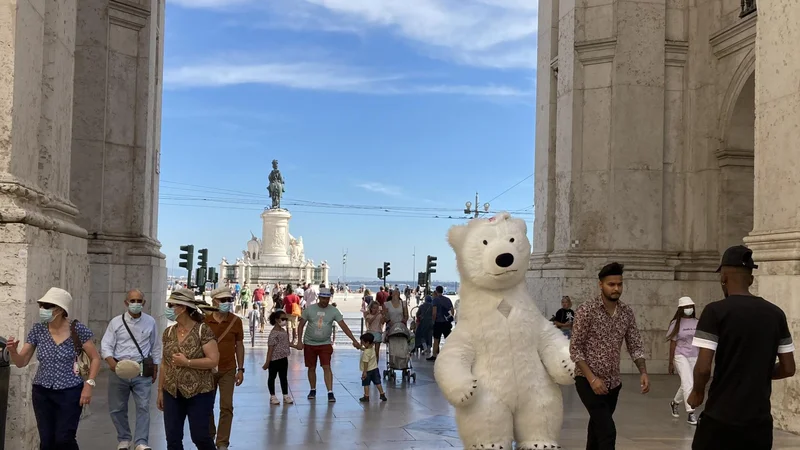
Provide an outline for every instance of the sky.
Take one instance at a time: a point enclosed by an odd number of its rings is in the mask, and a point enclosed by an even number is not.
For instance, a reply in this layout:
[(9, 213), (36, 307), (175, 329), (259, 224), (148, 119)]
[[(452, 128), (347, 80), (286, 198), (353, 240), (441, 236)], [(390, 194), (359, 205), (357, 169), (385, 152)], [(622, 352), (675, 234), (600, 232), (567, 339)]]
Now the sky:
[(177, 266), (180, 245), (208, 248), (210, 263), (217, 266), (224, 255), (230, 262), (240, 256), (252, 232), (260, 238), (260, 213), (270, 202), (266, 189), (272, 159), (277, 159), (286, 184), (283, 206), (291, 212), (290, 234), (303, 237), (307, 259), (330, 262), (332, 280), (343, 277), (342, 254), (347, 251), (347, 279), (374, 277), (385, 260), (391, 263), (390, 281), (415, 279), (416, 272), (423, 271), (427, 254), (439, 257), (434, 280), (457, 281), (454, 253), (445, 239), (449, 226), (466, 223), (465, 202), (491, 203), (490, 212), (507, 211), (527, 221), (532, 235), (537, 1), (529, 0), (168, 0), (166, 14), (159, 220), (159, 236), (169, 269)]

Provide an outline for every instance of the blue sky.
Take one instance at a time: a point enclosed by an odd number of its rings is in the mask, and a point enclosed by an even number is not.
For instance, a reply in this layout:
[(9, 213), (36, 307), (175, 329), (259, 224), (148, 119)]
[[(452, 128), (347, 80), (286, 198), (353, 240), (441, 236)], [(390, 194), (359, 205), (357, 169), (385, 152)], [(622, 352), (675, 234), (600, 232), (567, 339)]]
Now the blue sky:
[(303, 237), (307, 258), (331, 263), (333, 279), (342, 274), (342, 249), (348, 249), (347, 277), (371, 277), (383, 261), (392, 261), (392, 279), (410, 279), (414, 274), (412, 252), (416, 246), (416, 271), (422, 271), (427, 254), (439, 256), (438, 280), (457, 280), (453, 253), (445, 239), (448, 227), (462, 222), (464, 203), (480, 193), (480, 203), (491, 200), (491, 209), (516, 211), (533, 226), (534, 85), (536, 56), (536, 2), (530, 0), (172, 0), (167, 2), (165, 48), (159, 234), (169, 267), (175, 267), (180, 244), (208, 247), (212, 264), (240, 256), (251, 231), (260, 237), (260, 212), (269, 202), (266, 189), (271, 160), (278, 159), (287, 184), (284, 203), (292, 214), (290, 233)]

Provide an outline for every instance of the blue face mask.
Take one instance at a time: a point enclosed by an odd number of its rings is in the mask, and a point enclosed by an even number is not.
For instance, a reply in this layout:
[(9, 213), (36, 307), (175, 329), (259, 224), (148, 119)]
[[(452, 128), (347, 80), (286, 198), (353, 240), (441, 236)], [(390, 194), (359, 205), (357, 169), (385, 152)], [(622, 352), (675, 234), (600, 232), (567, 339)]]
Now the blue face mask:
[(48, 323), (52, 322), (54, 318), (53, 315), (53, 311), (50, 309), (39, 308), (39, 319), (41, 323)]
[(220, 303), (218, 308), (220, 312), (224, 313), (228, 313), (231, 311), (232, 303), (228, 302), (224, 302), (226, 303)]
[(166, 319), (170, 321), (176, 321), (177, 317), (177, 315), (174, 309), (175, 308), (166, 308), (164, 314)]
[(131, 303), (128, 305), (128, 309), (131, 314), (139, 314), (142, 312), (143, 308), (143, 304), (139, 303)]

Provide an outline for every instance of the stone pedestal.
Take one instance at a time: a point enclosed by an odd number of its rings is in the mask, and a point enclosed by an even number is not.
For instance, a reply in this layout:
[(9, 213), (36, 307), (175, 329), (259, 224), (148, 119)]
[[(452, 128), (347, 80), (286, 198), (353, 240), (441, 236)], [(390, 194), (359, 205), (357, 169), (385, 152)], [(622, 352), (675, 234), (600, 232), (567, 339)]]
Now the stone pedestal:
[(267, 209), (260, 215), (263, 221), (261, 254), (259, 256), (259, 262), (272, 265), (290, 265), (291, 261), (288, 254), (289, 242), (289, 234), (288, 223), (291, 215), (287, 210), (279, 209)]
[[(744, 241), (752, 249), (759, 268), (756, 273), (759, 295), (775, 303), (785, 311), (796, 345), (800, 342), (800, 214), (800, 159), (797, 154), (800, 143), (800, 57), (796, 47), (800, 39), (800, 3), (795, 0), (760, 0), (758, 4), (758, 16), (756, 46), (756, 109), (754, 230)], [(800, 432), (800, 398), (796, 395), (800, 387), (800, 376), (773, 383), (773, 414), (776, 426), (794, 432)]]

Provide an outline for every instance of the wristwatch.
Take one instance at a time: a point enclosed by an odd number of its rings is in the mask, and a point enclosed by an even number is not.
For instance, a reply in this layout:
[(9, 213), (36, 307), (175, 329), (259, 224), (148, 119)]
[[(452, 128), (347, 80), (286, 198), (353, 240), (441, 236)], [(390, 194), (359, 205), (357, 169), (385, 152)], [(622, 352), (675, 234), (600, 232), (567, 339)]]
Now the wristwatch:
[(245, 373), (245, 368), (238, 368), (237, 371), (244, 373)]
[(88, 379), (87, 381), (86, 379), (86, 384), (91, 385), (89, 386), (95, 387), (96, 385), (96, 383), (94, 379)]

